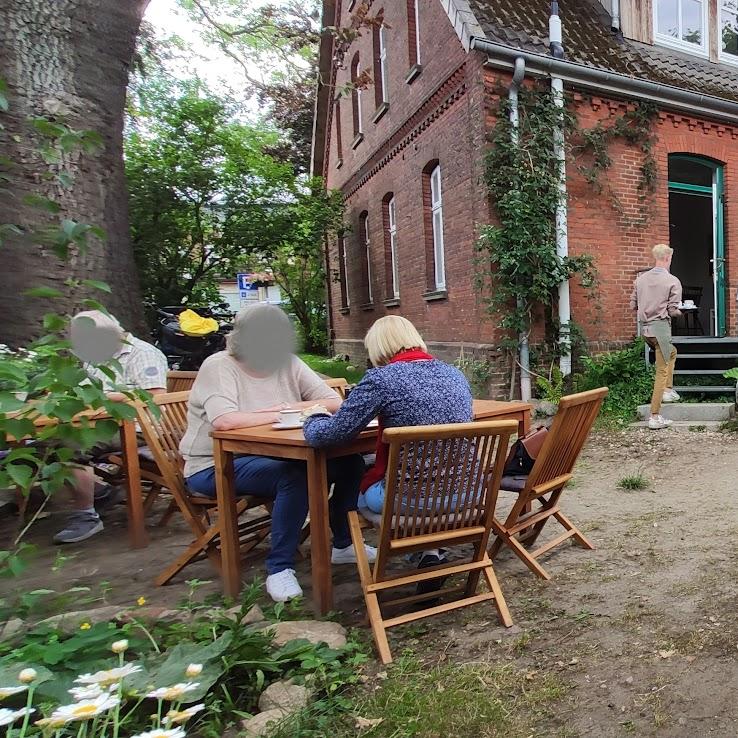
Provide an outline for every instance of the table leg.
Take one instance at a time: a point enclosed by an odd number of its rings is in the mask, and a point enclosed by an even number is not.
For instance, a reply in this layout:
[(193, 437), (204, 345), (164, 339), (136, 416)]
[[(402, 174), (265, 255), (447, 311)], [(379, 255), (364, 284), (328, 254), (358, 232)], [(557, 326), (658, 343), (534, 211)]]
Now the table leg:
[(317, 613), (324, 615), (333, 608), (332, 577), (330, 558), (330, 541), (328, 505), (327, 461), (325, 453), (319, 449), (312, 449), (307, 461), (308, 493), (310, 520), (311, 553), (313, 600)]
[(519, 416), (519, 424), (518, 433), (521, 437), (526, 435), (530, 431), (531, 421), (531, 414), (529, 410), (524, 410)]
[(148, 536), (145, 526), (145, 516), (138, 455), (138, 441), (134, 421), (122, 421), (120, 428), (120, 432), (122, 455), (126, 475), (129, 540), (132, 548), (142, 548), (148, 546)]
[(237, 597), (241, 588), (240, 556), (238, 530), (238, 514), (237, 516), (233, 464), (233, 453), (222, 450), (222, 442), (218, 439), (213, 439), (215, 470), (216, 494), (218, 510), (218, 524), (220, 531), (221, 561), (224, 595), (230, 597)]

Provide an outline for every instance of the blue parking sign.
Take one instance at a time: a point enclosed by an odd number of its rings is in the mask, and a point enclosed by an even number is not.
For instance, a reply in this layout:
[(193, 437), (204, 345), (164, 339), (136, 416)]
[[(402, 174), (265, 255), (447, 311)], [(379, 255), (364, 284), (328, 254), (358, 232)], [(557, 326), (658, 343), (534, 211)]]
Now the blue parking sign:
[(238, 289), (241, 291), (249, 291), (258, 290), (257, 286), (254, 282), (254, 275), (250, 273), (238, 273), (237, 275)]

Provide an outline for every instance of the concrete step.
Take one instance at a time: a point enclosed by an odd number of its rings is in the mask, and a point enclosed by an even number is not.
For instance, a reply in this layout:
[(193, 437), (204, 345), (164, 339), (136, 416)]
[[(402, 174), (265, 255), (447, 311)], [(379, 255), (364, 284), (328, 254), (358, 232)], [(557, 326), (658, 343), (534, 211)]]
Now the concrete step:
[(675, 386), (674, 388), (679, 394), (700, 393), (711, 393), (731, 396), (735, 394), (735, 387), (726, 385), (694, 385), (690, 386)]
[[(712, 431), (719, 430), (725, 421), (703, 421), (699, 422), (689, 421), (674, 421), (673, 425), (668, 429), (661, 429), (666, 430), (694, 431), (703, 429)], [(648, 428), (648, 421), (639, 421), (631, 424), (631, 427), (638, 428)]]
[[(662, 405), (661, 414), (667, 419), (684, 422), (693, 425), (703, 425), (710, 421), (720, 423), (735, 417), (735, 403), (685, 403), (666, 403)], [(638, 417), (642, 420), (647, 420), (650, 415), (650, 405), (640, 405), (638, 409)]]

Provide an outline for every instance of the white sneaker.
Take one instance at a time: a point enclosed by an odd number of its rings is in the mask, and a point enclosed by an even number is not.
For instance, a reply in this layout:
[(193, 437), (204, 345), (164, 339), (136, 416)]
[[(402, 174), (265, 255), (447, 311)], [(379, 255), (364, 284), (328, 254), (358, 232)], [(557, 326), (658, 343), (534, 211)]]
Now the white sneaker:
[(673, 423), (673, 421), (667, 419), (660, 415), (655, 416), (651, 416), (648, 421), (648, 428), (653, 430), (666, 428), (671, 426)]
[[(332, 551), (331, 560), (332, 564), (342, 564), (355, 563), (357, 562), (356, 553), (353, 545), (349, 545), (348, 547), (341, 549), (333, 547)], [(369, 563), (373, 563), (376, 559), (377, 553), (377, 549), (364, 543), (364, 546)]]
[(291, 599), (302, 596), (303, 592), (295, 576), (295, 571), (292, 569), (286, 569), (277, 573), (267, 576), (266, 583), (267, 592), (274, 602), (285, 602)]
[(672, 389), (668, 389), (663, 392), (662, 398), (662, 402), (667, 403), (680, 401), (681, 399), (680, 395)]

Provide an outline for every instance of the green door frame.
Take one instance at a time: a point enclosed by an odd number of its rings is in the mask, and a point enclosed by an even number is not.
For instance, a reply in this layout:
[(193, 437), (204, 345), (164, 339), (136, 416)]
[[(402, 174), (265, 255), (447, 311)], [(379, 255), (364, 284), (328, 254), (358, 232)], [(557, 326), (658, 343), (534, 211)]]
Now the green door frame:
[(694, 162), (713, 170), (713, 186), (702, 186), (672, 181), (668, 181), (668, 191), (673, 192), (679, 192), (692, 195), (711, 198), (713, 207), (713, 256), (712, 260), (714, 277), (715, 333), (718, 338), (726, 335), (725, 256), (724, 211), (724, 166), (718, 162), (698, 156), (683, 154), (670, 154), (669, 158)]

